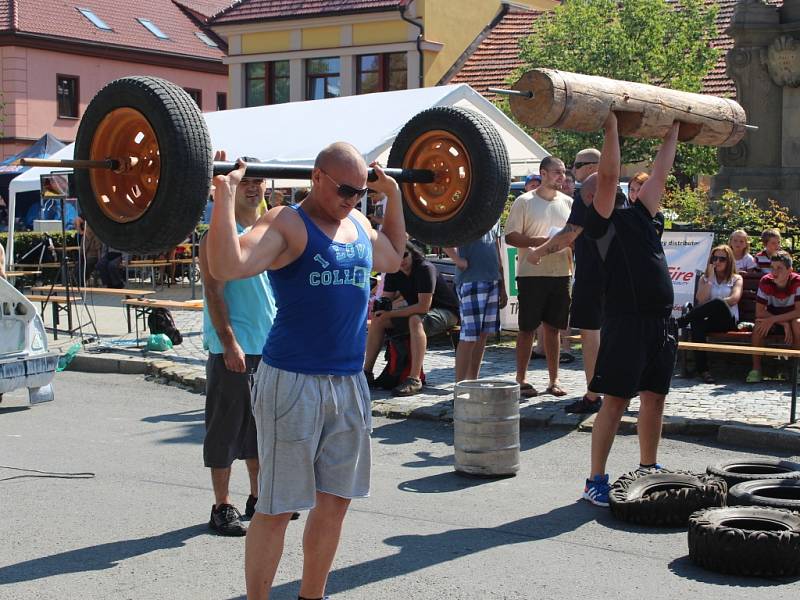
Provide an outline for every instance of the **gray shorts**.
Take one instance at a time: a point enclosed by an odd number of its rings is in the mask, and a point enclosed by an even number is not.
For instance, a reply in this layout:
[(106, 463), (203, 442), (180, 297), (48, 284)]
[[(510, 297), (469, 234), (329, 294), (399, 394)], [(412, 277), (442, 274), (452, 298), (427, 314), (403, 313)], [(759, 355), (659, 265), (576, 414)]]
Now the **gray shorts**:
[(261, 362), (256, 373), (253, 391), (253, 412), (256, 423), (260, 464), (257, 512), (272, 515), (314, 508), (317, 491), (349, 499), (369, 496), (371, 456), (370, 442), (371, 424), (370, 394), (364, 373), (348, 376), (322, 376), (301, 374), (278, 369)]
[[(459, 319), (457, 314), (447, 309), (439, 308), (432, 308), (422, 316), (422, 321), (423, 329), (427, 337), (432, 337), (444, 333), (449, 329), (458, 325)], [(392, 328), (395, 334), (402, 333), (408, 333), (409, 329), (408, 321), (409, 317), (391, 318)]]

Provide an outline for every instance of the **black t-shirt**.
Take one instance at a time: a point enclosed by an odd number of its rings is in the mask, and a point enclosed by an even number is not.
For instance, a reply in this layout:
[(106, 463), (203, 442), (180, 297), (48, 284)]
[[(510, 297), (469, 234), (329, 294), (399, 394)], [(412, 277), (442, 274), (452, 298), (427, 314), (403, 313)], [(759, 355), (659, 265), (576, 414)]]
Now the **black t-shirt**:
[(412, 265), (411, 273), (407, 275), (401, 271), (394, 273), (387, 274), (384, 286), (384, 291), (391, 292), (399, 292), (408, 304), (412, 305), (418, 303), (418, 293), (433, 293), (431, 308), (443, 308), (458, 314), (459, 310), (458, 298), (433, 264), (427, 261), (422, 261)]
[[(597, 252), (596, 244), (582, 233), (574, 241), (575, 273), (576, 286), (595, 286), (599, 287), (603, 285), (603, 265)], [(567, 223), (584, 228), (588, 209), (581, 197), (580, 189), (575, 189), (571, 211)]]
[(642, 203), (636, 203), (631, 206), (615, 209), (608, 219), (601, 217), (591, 205), (587, 210), (583, 234), (596, 243), (598, 255), (604, 264), (606, 297), (605, 310), (607, 316), (633, 315), (667, 317), (672, 313), (674, 294), (666, 260), (660, 238), (663, 231), (663, 215), (658, 212), (654, 218)]

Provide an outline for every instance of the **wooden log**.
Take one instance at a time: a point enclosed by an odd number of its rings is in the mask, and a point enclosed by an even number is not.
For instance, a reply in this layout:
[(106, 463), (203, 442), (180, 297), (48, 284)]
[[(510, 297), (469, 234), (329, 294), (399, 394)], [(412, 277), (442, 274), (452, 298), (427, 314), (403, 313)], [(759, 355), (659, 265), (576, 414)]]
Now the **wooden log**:
[(610, 109), (618, 115), (620, 135), (628, 137), (645, 138), (663, 138), (675, 120), (681, 122), (679, 140), (699, 145), (732, 146), (742, 139), (746, 131), (746, 113), (739, 104), (729, 99), (662, 88), (656, 86), (548, 69), (533, 69), (523, 75), (513, 87), (516, 91), (533, 93), (531, 98), (515, 95), (510, 97), (510, 108), (515, 117), (527, 126), (538, 128), (553, 128), (592, 133), (601, 129)]

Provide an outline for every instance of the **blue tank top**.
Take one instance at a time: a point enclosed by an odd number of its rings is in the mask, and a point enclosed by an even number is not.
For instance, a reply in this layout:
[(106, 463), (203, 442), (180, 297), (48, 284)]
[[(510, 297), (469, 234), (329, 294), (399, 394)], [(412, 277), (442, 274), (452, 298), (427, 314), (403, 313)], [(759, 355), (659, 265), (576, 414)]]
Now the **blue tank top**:
[[(267, 274), (262, 273), (253, 277), (226, 282), (223, 295), (228, 312), (228, 317), (236, 339), (245, 354), (250, 355), (260, 355), (275, 314), (275, 305)], [(204, 346), (210, 353), (222, 354), (224, 349), (211, 320), (206, 299), (203, 310), (204, 324)], [(237, 223), (237, 231), (240, 236), (247, 231)]]
[(276, 315), (263, 350), (263, 361), (276, 368), (292, 372), (316, 375), (353, 375), (362, 371), (365, 353), (367, 312), (372, 264), (372, 245), (362, 226), (353, 218), (349, 217), (356, 227), (358, 237), (353, 243), (342, 243), (330, 240), (299, 206), (292, 207), (303, 220), (307, 231), (307, 244), (301, 256), (289, 265), (268, 273), (276, 302)]

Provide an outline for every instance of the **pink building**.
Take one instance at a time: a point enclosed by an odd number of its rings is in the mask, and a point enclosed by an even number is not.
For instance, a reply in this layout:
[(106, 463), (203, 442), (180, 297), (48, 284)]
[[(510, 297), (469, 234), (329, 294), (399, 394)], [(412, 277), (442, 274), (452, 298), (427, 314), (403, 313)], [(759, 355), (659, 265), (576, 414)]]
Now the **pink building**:
[(94, 94), (109, 81), (127, 75), (152, 75), (170, 80), (188, 90), (204, 112), (227, 108), (228, 68), (221, 63), (225, 52), (225, 44), (203, 25), (206, 19), (229, 4), (231, 0), (136, 0), (132, 2), (111, 2), (107, 0), (0, 0), (0, 160), (17, 153), (48, 132), (65, 142), (74, 141), (81, 115)]

